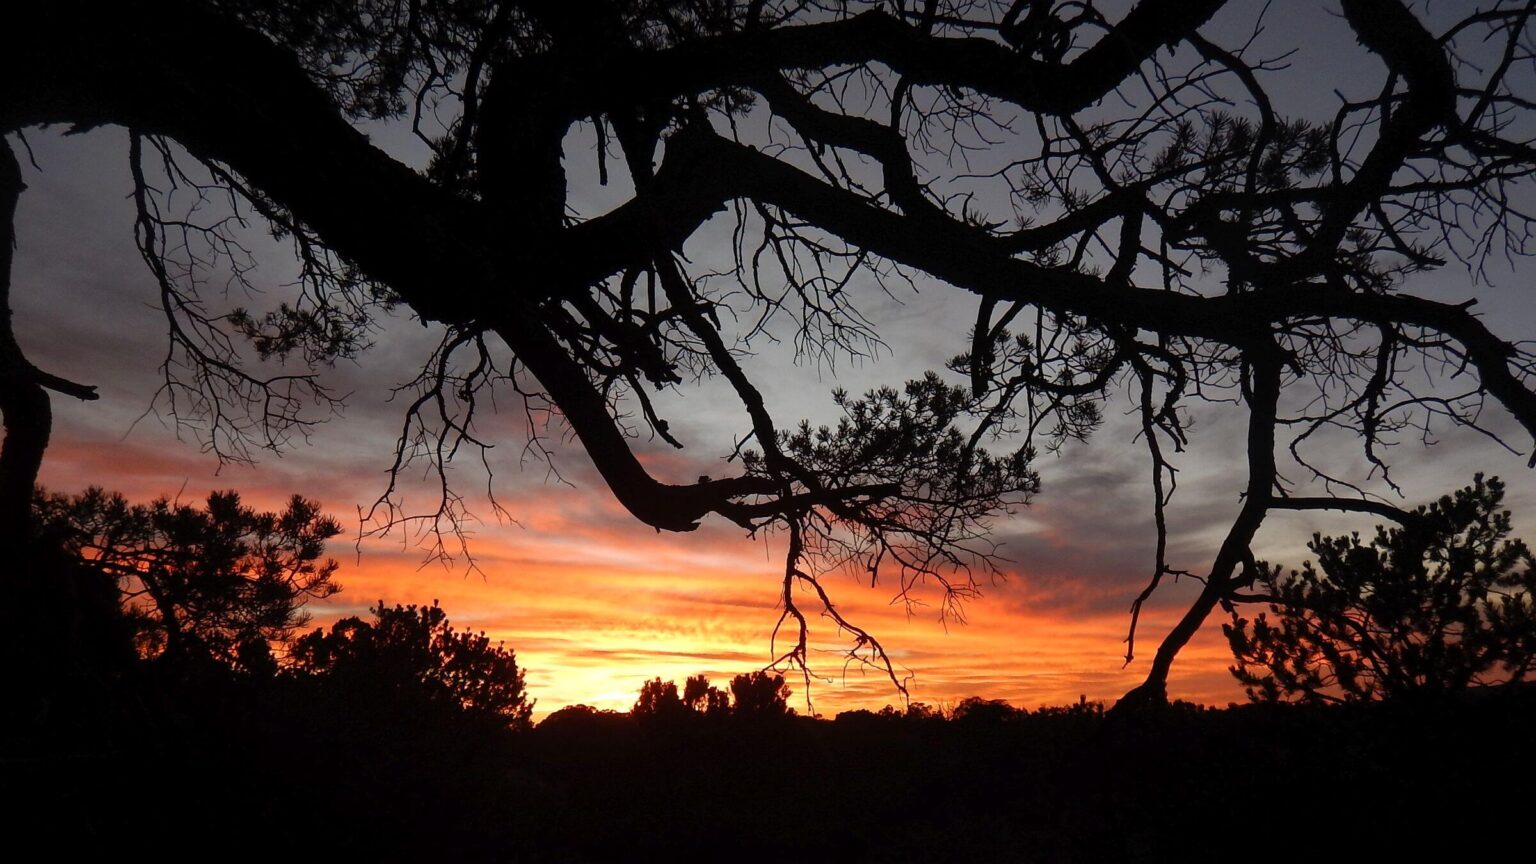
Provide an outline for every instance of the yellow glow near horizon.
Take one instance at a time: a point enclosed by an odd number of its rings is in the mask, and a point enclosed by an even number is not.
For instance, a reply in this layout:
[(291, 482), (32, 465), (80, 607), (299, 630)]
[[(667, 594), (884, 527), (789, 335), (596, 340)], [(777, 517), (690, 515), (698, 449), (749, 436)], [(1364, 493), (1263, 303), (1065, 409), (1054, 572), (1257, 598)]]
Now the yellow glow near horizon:
[[(701, 672), (722, 687), (734, 676), (769, 664), (778, 588), (770, 571), (668, 573), (507, 561), (482, 575), (463, 576), (400, 561), (347, 568), (340, 574), (347, 589), (327, 604), (315, 606), (317, 625), (347, 614), (364, 614), (372, 596), (390, 603), (441, 603), (455, 626), (483, 632), (515, 650), (539, 716), (576, 703), (627, 711), (644, 681), (654, 677), (678, 682)], [(883, 641), (913, 701), (949, 706), (970, 695), (1003, 700), (1029, 708), (1088, 699), (1112, 701), (1143, 678), (1145, 659), (1124, 668), (1122, 641), (1129, 618), (1123, 613), (1036, 615), (982, 598), (967, 604), (967, 622), (943, 624), (930, 615), (908, 617), (904, 607), (888, 605), (889, 592), (830, 577), (840, 610)], [(813, 710), (828, 716), (844, 710), (899, 704), (902, 696), (882, 670), (844, 663), (833, 622), (813, 620)], [(1243, 698), (1240, 690), (1225, 670), (1230, 658), (1215, 621), (1179, 657), (1170, 695), (1217, 705)], [(1173, 617), (1154, 613), (1143, 622), (1143, 655), (1149, 656)], [(797, 709), (805, 711), (803, 678), (786, 669)]]
[[(332, 542), (342, 593), (309, 607), (316, 627), (348, 615), (365, 615), (374, 604), (441, 604), (454, 627), (483, 632), (515, 651), (539, 718), (571, 703), (627, 711), (645, 680), (655, 677), (676, 681), (703, 672), (718, 686), (773, 661), (784, 544), (771, 537), (753, 542), (735, 530), (710, 524), (689, 535), (660, 535), (630, 518), (603, 488), (539, 488), (522, 492), (516, 507), (521, 526), (483, 525), (472, 541), (478, 571), (422, 564), (423, 552), (398, 538), (367, 541), (355, 556), (347, 536)], [(1112, 701), (1141, 680), (1156, 643), (1174, 620), (1189, 586), (1169, 586), (1144, 618), (1137, 661), (1125, 668), (1123, 643), (1131, 594), (1120, 581), (1093, 572), (1041, 573), (1020, 567), (964, 606), (965, 622), (939, 620), (936, 608), (893, 604), (890, 585), (869, 586), (841, 573), (829, 574), (825, 583), (844, 616), (882, 640), (912, 700), (942, 707), (973, 695), (1029, 708), (1088, 699)], [(80, 478), (104, 477), (133, 501), (148, 501), (186, 475), (194, 457), (118, 443), (116, 455), (61, 437), (50, 451), (43, 481), (63, 491), (78, 491)], [(812, 708), (827, 717), (844, 710), (900, 704), (903, 696), (881, 670), (844, 662), (848, 643), (809, 597), (801, 603), (812, 624)], [(1170, 696), (1217, 705), (1242, 700), (1241, 690), (1225, 670), (1231, 659), (1214, 619), (1181, 654), (1170, 682)], [(199, 502), (211, 488), (237, 488), (252, 507), (279, 508), (293, 490), (319, 498), (328, 512), (344, 517), (348, 508), (313, 492), (315, 485), (343, 498), (350, 476), (296, 478), (292, 471), (254, 472), (181, 486), (180, 499)], [(805, 683), (796, 671), (784, 670), (793, 690), (792, 705), (805, 711)], [(937, 595), (918, 591), (913, 599), (934, 602)], [(793, 633), (779, 634), (779, 654)]]

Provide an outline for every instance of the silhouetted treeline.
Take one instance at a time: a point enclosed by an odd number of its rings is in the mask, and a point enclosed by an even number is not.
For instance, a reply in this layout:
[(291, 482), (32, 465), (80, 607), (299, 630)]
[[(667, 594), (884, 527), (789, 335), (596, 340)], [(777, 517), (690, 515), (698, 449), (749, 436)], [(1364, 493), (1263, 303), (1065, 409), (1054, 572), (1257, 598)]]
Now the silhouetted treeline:
[[(1536, 768), (1536, 692), (1523, 684), (1390, 702), (1337, 705), (1261, 704), (1214, 710), (1179, 702), (1160, 711), (1111, 715), (1096, 701), (1030, 711), (979, 696), (940, 710), (920, 704), (818, 718), (800, 715), (782, 675), (750, 671), (717, 688), (705, 676), (644, 682), (630, 713), (567, 706), (534, 725), (522, 672), (509, 649), (452, 626), (439, 606), (386, 606), (286, 639), (267, 652), (205, 626), (189, 601), (174, 625), (135, 605), (122, 586), (160, 578), (192, 597), (212, 591), (197, 580), (250, 577), (240, 566), (115, 576), (64, 544), (38, 551), (28, 606), (47, 624), (14, 631), (52, 634), (27, 646), (35, 665), (11, 662), (0, 739), (0, 778), (14, 803), (0, 811), (6, 836), (35, 838), (56, 855), (143, 852), (162, 858), (314, 857), (516, 861), (716, 860), (987, 861), (1260, 860), (1475, 851), (1495, 843), (1503, 813), (1522, 804), (1498, 793)], [(52, 595), (89, 599), (64, 619)], [(212, 604), (224, 621), (239, 621), (238, 603)], [(183, 513), (195, 535), (208, 526), (196, 514)]]
[(717, 860), (978, 861), (1271, 860), (1326, 842), (1326, 861), (1354, 852), (1476, 850), (1493, 841), (1484, 826), (1511, 802), (1492, 791), (1535, 768), (1536, 693), (1502, 687), (1471, 700), (1331, 706), (1257, 705), (1212, 711), (1185, 704), (1130, 719), (1108, 718), (1097, 703), (1024, 711), (994, 700), (967, 700), (945, 712), (922, 708), (846, 712), (834, 718), (694, 712), (662, 716), (567, 708), (528, 730), (428, 699), (334, 686), (318, 676), (230, 674), (183, 685), (139, 686), (145, 700), (137, 719), (112, 723), (110, 736), (5, 754), (7, 788), (28, 790), (7, 818), (54, 838), (56, 849), (105, 852), (238, 848), (241, 854), (530, 861)]

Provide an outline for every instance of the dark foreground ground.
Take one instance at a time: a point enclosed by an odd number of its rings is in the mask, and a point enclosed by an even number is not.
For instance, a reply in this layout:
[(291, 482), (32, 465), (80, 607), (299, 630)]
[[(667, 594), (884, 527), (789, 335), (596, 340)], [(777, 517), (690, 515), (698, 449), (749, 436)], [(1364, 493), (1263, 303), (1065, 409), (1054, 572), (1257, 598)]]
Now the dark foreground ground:
[(1107, 718), (1092, 705), (1026, 713), (982, 707), (958, 719), (860, 712), (826, 720), (681, 716), (670, 721), (570, 712), (521, 735), (428, 706), (284, 682), (214, 679), (193, 686), (151, 681), (50, 706), (50, 716), (10, 730), (0, 744), (6, 846), (24, 841), (55, 856), (144, 852), (163, 860), (284, 860), (735, 861), (970, 861), (1353, 860), (1468, 858), (1506, 843), (1528, 847), (1536, 694), (1511, 690), (1447, 702), (1326, 708), (1256, 706), (1206, 711), (1183, 705), (1131, 718)]

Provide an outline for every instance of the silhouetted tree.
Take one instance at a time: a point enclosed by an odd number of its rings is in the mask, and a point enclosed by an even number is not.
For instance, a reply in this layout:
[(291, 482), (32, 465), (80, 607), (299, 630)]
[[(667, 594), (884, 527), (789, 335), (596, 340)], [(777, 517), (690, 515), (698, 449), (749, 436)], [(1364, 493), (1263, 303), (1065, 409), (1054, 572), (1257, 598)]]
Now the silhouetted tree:
[(982, 698), (973, 696), (961, 700), (951, 712), (950, 719), (954, 721), (961, 721), (978, 725), (995, 725), (1028, 715), (1026, 711), (1015, 708), (1004, 700)]
[(577, 704), (563, 707), (553, 712), (539, 722), (537, 729), (545, 735), (567, 736), (578, 739), (563, 746), (582, 747), (585, 743), (582, 739), (587, 736), (600, 736), (618, 729), (627, 728), (630, 718), (621, 712), (605, 709), (597, 709), (584, 704)]
[(898, 716), (914, 722), (923, 722), (940, 720), (944, 719), (943, 713), (931, 705), (921, 702), (910, 702), (904, 710), (888, 705), (882, 709), (881, 714), (887, 716)]
[(791, 693), (782, 674), (756, 671), (751, 673), (738, 675), (731, 680), (730, 689), (733, 701), (732, 716), (744, 718), (763, 718), (787, 716), (793, 712), (787, 703)]
[(676, 683), (655, 678), (643, 683), (636, 702), (631, 711), (632, 716), (665, 720), (676, 719), (684, 715), (688, 710), (679, 694)]
[(554, 727), (565, 723), (580, 724), (603, 713), (594, 707), (583, 704), (575, 704), (562, 707), (551, 713), (540, 722), (539, 727), (549, 726)]
[(688, 677), (680, 694), (676, 683), (658, 678), (651, 679), (643, 684), (631, 713), (634, 717), (674, 720), (688, 715), (720, 717), (731, 713), (730, 695), (711, 685), (707, 676), (701, 674)]
[(1510, 513), (1500, 509), (1505, 485), (1478, 475), (1472, 485), (1412, 513), (1401, 528), (1379, 527), (1368, 544), (1357, 533), (1344, 537), (1315, 536), (1309, 547), (1319, 560), (1283, 577), (1280, 568), (1256, 563), (1257, 581), (1270, 610), (1250, 622), (1234, 611), (1232, 623), (1224, 627), (1237, 662), (1232, 671), (1254, 700), (1364, 700), (1444, 693), (1478, 685), (1523, 680), (1536, 660), (1536, 575), (1529, 550), (1520, 539), (1511, 539)]
[(44, 536), (59, 544), (65, 552), (115, 578), (142, 654), (172, 661), (207, 658), (255, 672), (274, 672), (270, 645), (286, 641), (309, 620), (303, 608), (307, 601), (332, 596), (340, 587), (333, 578), (338, 562), (323, 558), (326, 542), (341, 532), (338, 522), (322, 513), (319, 504), (294, 495), (282, 512), (261, 512), (244, 505), (236, 492), (212, 492), (202, 508), (161, 498), (149, 504), (130, 504), (122, 495), (92, 488), (76, 496), (38, 492), (33, 508)]
[(382, 600), (374, 609), (371, 622), (353, 616), (336, 622), (328, 632), (318, 629), (296, 640), (291, 648), (291, 668), (298, 674), (315, 676), (335, 687), (408, 706), (419, 701), (495, 721), (515, 731), (530, 728), (533, 702), (527, 698), (523, 671), (517, 665), (515, 653), (483, 634), (454, 629), (436, 600), (431, 606), (385, 606)]
[[(425, 457), (443, 482), (437, 514), (451, 527), (464, 512), (447, 461), (489, 445), (472, 427), (498, 387), (525, 397), (534, 452), (543, 447), (541, 417), (560, 417), (623, 507), (657, 530), (690, 531), (713, 515), (751, 531), (782, 530), (789, 538), (782, 600), (786, 621), (804, 630), (807, 601), (844, 625), (820, 578), (839, 565), (891, 578), (898, 593), (936, 584), (949, 600), (971, 594), (995, 561), (988, 525), (1035, 491), (1028, 457), (1094, 431), (1103, 399), (1124, 391), (1138, 409), (1157, 538), (1143, 602), (1167, 574), (1198, 570), (1204, 586), (1157, 651), (1139, 696), (1161, 702), (1172, 660), (1218, 605), (1236, 601), (1254, 539), (1272, 509), (1391, 510), (1345, 484), (1308, 447), (1341, 427), (1381, 477), (1397, 430), (1479, 422), (1490, 399), (1536, 433), (1535, 359), (1518, 334), (1498, 334), (1465, 302), (1405, 291), (1409, 278), (1459, 258), (1482, 276), (1484, 261), (1527, 253), (1532, 219), (1521, 205), (1536, 159), (1529, 131), (1529, 8), (1513, 2), (1421, 16), (1400, 0), (1341, 0), (1342, 17), (1317, 24), (1347, 28), (1361, 49), (1326, 66), (1349, 81), (1317, 81), (1260, 54), (1258, 9), (1218, 0), (1141, 0), (1111, 16), (1094, 4), (1039, 2), (767, 2), (576, 0), (312, 3), (293, 0), (8, 3), (0, 14), (0, 133), (49, 124), (128, 127), (137, 240), (164, 303), (171, 342), (165, 395), (173, 412), (225, 458), (282, 443), (332, 397), (308, 374), (252, 372), (240, 351), (321, 367), (361, 350), (380, 307), (403, 306), (441, 336), (408, 403), (394, 468)], [(824, 432), (771, 414), (751, 350), (786, 323), (800, 357), (828, 364), (881, 350), (866, 298), (908, 282), (947, 289), (976, 310), (970, 332), (955, 332), (951, 376), (834, 400), (844, 419)], [(1243, 494), (1214, 558), (1194, 569), (1167, 554), (1174, 454), (1191, 446), (1190, 406), (1238, 407), (1249, 424)], [(638, 451), (631, 421), (681, 448), (655, 396), (699, 375), (719, 376), (740, 401), (740, 431), (716, 448), (739, 468), (725, 477), (663, 477)], [(94, 395), (28, 364), (3, 320), (0, 331), (0, 404), (7, 430), (0, 484), (0, 531), (17, 532), (13, 490), (28, 495), (48, 431), (47, 391)], [(271, 310), (213, 312), (198, 291), (212, 270), (249, 279), (244, 247), (216, 207), (187, 213), (177, 193), (199, 205), (221, 195), (292, 240), (303, 272), (296, 298)], [(432, 153), (429, 164), (403, 165), (359, 131), (384, 118), (408, 124)], [(726, 274), (691, 254), (691, 237), (731, 237)], [(890, 668), (871, 634), (848, 626), (856, 656)], [(3, 218), (22, 186), (8, 146), (0, 207)], [(386, 526), (404, 517), (391, 484), (373, 514)], [(1431, 365), (1452, 375), (1444, 388), (1408, 372)], [(1272, 95), (1281, 91), (1312, 118), (1285, 117)], [(591, 183), (610, 183), (628, 201), (588, 194)], [(1275, 454), (1284, 443), (1297, 465), (1282, 472)], [(803, 638), (784, 659), (806, 661)]]
[(689, 677), (686, 681), (682, 697), (684, 704), (697, 714), (709, 716), (720, 716), (730, 712), (730, 699), (728, 694), (710, 684), (707, 676), (701, 674)]
[(1042, 706), (1034, 713), (1038, 716), (1070, 716), (1084, 718), (1095, 718), (1101, 716), (1105, 713), (1105, 704), (1100, 701), (1089, 701), (1085, 695), (1080, 695), (1078, 702), (1065, 706)]

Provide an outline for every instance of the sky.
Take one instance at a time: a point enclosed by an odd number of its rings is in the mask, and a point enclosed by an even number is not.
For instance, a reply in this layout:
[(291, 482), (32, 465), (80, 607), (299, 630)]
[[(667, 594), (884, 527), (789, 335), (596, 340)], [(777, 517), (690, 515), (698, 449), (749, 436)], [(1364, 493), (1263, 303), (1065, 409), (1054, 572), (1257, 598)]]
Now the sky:
[[(404, 406), (391, 390), (412, 378), (434, 343), (433, 333), (403, 315), (382, 322), (372, 349), (325, 372), (325, 383), (348, 396), (344, 410), (280, 453), (259, 452), (256, 465), (222, 465), (155, 400), (167, 338), (153, 283), (133, 244), (126, 133), (105, 127), (74, 135), (30, 129), (13, 293), (16, 325), (27, 355), (43, 370), (100, 387), (101, 400), (89, 404), (54, 395), (55, 427), (40, 481), (56, 492), (100, 485), (143, 501), (163, 494), (194, 502), (216, 489), (237, 489), (251, 503), (275, 509), (292, 493), (318, 500), (349, 529), (332, 544), (344, 592), (311, 608), (316, 626), (385, 603), (441, 603), (455, 626), (485, 632), (516, 651), (539, 717), (570, 703), (627, 710), (644, 680), (706, 673), (717, 683), (767, 665), (785, 646), (774, 639), (785, 544), (780, 536), (753, 537), (717, 518), (690, 535), (659, 534), (622, 510), (574, 443), (556, 447), (554, 467), (524, 458), (525, 420), (515, 408), (487, 418), (480, 432), (494, 442), (490, 486), (510, 519), (500, 519), (481, 493), (488, 478), (467, 463), (453, 469), (474, 515), (466, 556), (435, 562), (408, 531), (359, 539), (358, 514), (382, 493)], [(920, 588), (901, 603), (892, 587), (834, 573), (827, 581), (845, 616), (880, 638), (915, 701), (948, 706), (968, 696), (1002, 699), (1027, 708), (1087, 699), (1111, 701), (1141, 680), (1158, 641), (1199, 588), (1186, 582), (1161, 588), (1144, 616), (1137, 660), (1124, 663), (1129, 604), (1151, 572), (1153, 539), (1149, 469), (1123, 394), (1106, 404), (1106, 425), (1090, 439), (1039, 460), (1043, 488), (1028, 507), (993, 522), (1006, 561), (959, 616), (940, 616), (937, 592)], [(784, 345), (765, 345), (747, 362), (777, 418), (833, 420), (829, 390), (899, 383), (959, 352), (973, 311), (944, 286), (919, 282), (913, 292), (863, 301), (888, 346), (875, 359), (829, 367), (797, 362)], [(1195, 446), (1179, 459), (1180, 489), (1171, 511), (1171, 563), (1199, 572), (1238, 508), (1242, 484), (1242, 416), (1216, 405), (1194, 414)], [(1292, 61), (1304, 86), (1280, 91), (1281, 111), (1331, 111), (1338, 81), (1379, 82), (1378, 72), (1323, 4), (1307, 4), (1310, 15), (1273, 16), (1265, 38), (1302, 48)], [(1394, 461), (1411, 505), (1466, 484), (1478, 469), (1506, 477), (1519, 526), (1536, 513), (1536, 492), (1522, 458), (1447, 429), (1436, 448), (1402, 444)], [(703, 472), (747, 424), (716, 383), (687, 384), (664, 400), (685, 452), (641, 444), (652, 469), (682, 481)], [(901, 702), (902, 696), (882, 672), (843, 663), (835, 625), (813, 620), (811, 710), (822, 713)], [(1453, 266), (1406, 289), (1438, 297), (1475, 296), (1498, 334), (1522, 338), (1536, 328), (1525, 284), (1529, 267), (1499, 274), (1497, 285), (1473, 287)], [(1218, 612), (1180, 656), (1169, 683), (1171, 696), (1220, 705), (1244, 698), (1231, 675)], [(1272, 516), (1260, 537), (1261, 557), (1299, 565), (1311, 533), (1366, 529), (1371, 522), (1326, 513)], [(294, 271), (283, 249), (254, 230), (247, 237), (264, 265), (255, 277), (267, 298), (224, 297), (218, 284), (206, 287), (210, 306), (280, 298)], [(418, 164), (421, 154), (398, 128), (370, 128), (378, 145)], [(621, 193), (574, 184), (574, 202), (588, 212), (600, 211)], [(1514, 430), (1496, 409), (1487, 419), (1495, 429)], [(806, 699), (806, 682), (791, 675), (796, 700)], [(413, 485), (406, 502), (429, 503)]]

